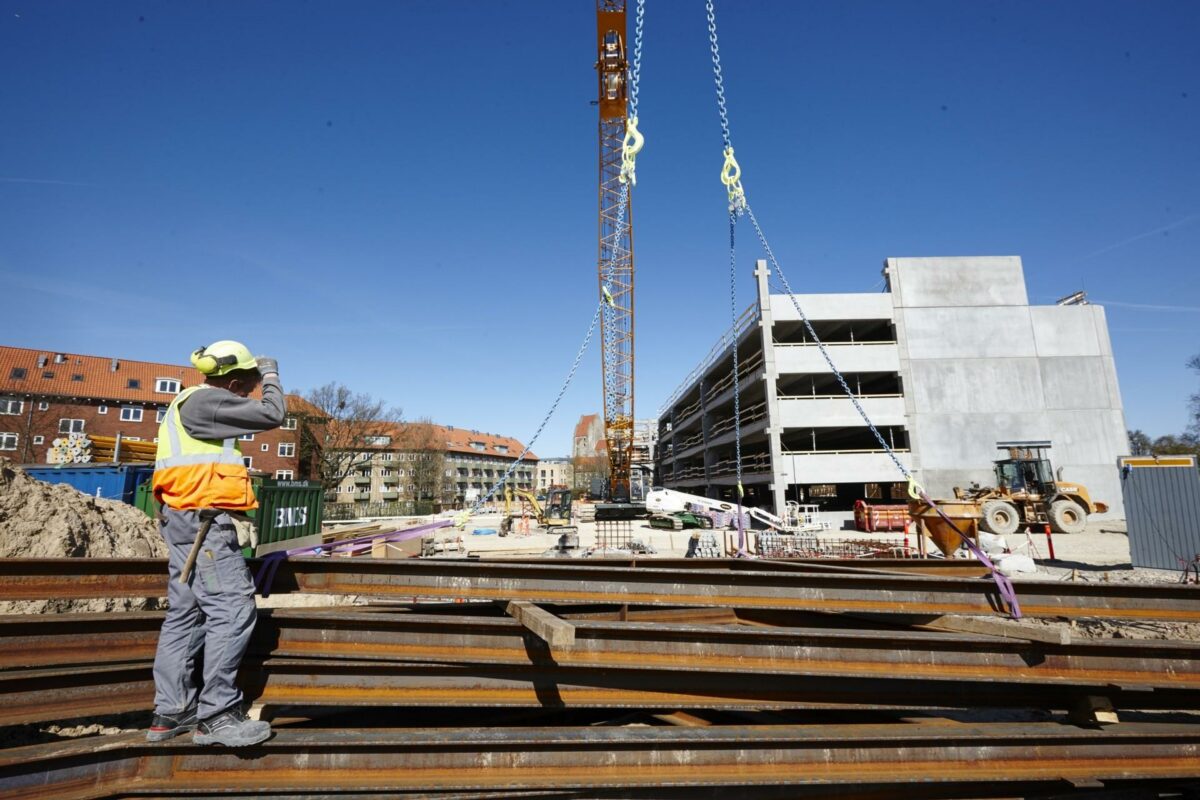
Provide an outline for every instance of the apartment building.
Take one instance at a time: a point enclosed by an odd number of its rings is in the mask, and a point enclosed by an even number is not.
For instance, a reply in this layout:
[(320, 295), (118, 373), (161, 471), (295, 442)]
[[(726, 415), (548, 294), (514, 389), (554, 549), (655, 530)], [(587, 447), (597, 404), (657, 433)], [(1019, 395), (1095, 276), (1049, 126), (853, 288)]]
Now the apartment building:
[[(422, 423), (384, 423), (365, 438), (359, 461), (328, 499), (337, 502), (377, 503), (416, 500), (434, 501), (445, 507), (461, 507), (469, 505), (484, 497), (524, 450), (524, 445), (514, 438), (468, 429)], [(533, 490), (539, 462), (534, 453), (527, 453), (510, 477), (510, 486)]]
[(564, 458), (551, 458), (539, 460), (538, 465), (536, 488), (540, 494), (553, 487), (571, 487), (573, 483), (573, 470), (572, 459), (563, 457)]
[[(13, 347), (0, 346), (0, 454), (20, 463), (46, 463), (46, 454), (55, 438), (75, 433), (157, 442), (158, 428), (172, 399), (182, 390), (202, 382), (203, 376), (190, 366)], [(296, 395), (288, 396), (289, 415), (282, 428), (246, 436), (239, 442), (246, 464), (253, 470), (284, 479), (308, 478), (309, 472), (302, 468), (298, 450), (298, 420), (319, 413)]]
[[(998, 440), (1051, 440), (1051, 458), (1067, 480), (1081, 482), (1110, 507), (1109, 516), (1124, 516), (1115, 458), (1128, 452), (1127, 434), (1104, 310), (1095, 304), (1030, 306), (1019, 257), (890, 258), (884, 263), (885, 291), (877, 294), (811, 294), (791, 296), (769, 294), (767, 264), (757, 263), (758, 298), (663, 405), (658, 422), (658, 482), (668, 487), (715, 497), (733, 498), (736, 484), (733, 353), (738, 352), (743, 483), (748, 504), (779, 511), (786, 500), (818, 503), (828, 510), (846, 510), (859, 498), (902, 500), (906, 492), (901, 473), (878, 439), (885, 441), (898, 459), (936, 498), (972, 481), (994, 484), (991, 466)], [(798, 304), (875, 428), (863, 421), (797, 313)]]

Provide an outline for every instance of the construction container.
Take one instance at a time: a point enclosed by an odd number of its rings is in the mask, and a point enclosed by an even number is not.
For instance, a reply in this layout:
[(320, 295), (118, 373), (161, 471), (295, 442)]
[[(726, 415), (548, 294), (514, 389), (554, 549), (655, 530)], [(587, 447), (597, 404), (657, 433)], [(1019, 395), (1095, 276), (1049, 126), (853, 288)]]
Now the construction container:
[(87, 495), (125, 502), (131, 505), (135, 503), (138, 487), (153, 474), (153, 466), (145, 464), (131, 464), (122, 463), (101, 465), (85, 464), (58, 465), (52, 466), (32, 465), (21, 467), (27, 475), (47, 483), (65, 483)]
[(854, 519), (856, 530), (863, 532), (890, 531), (903, 531), (910, 520), (908, 505), (880, 505), (870, 504), (863, 500), (856, 500), (854, 506)]
[(319, 481), (265, 479), (255, 491), (259, 504), (255, 518), (258, 525), (259, 544), (256, 553), (261, 554), (304, 544), (300, 539), (312, 539), (314, 544), (320, 544), (321, 525), (324, 502), (324, 489)]
[[(320, 482), (268, 479), (252, 475), (251, 482), (260, 506), (246, 515), (255, 520), (258, 530), (259, 542), (258, 549), (244, 548), (243, 553), (248, 557), (304, 544), (295, 540), (310, 537), (319, 545), (324, 498), (323, 488)], [(137, 487), (134, 504), (152, 519), (156, 514), (159, 505), (154, 499), (150, 479)]]

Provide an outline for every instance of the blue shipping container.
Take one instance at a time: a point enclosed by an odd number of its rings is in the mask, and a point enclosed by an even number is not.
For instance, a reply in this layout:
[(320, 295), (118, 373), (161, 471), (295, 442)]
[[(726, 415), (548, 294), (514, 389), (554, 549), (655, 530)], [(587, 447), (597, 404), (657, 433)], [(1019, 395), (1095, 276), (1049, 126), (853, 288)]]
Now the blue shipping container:
[(153, 474), (153, 466), (124, 464), (92, 465), (22, 466), (27, 475), (47, 483), (65, 483), (90, 496), (110, 499), (133, 504), (137, 486)]

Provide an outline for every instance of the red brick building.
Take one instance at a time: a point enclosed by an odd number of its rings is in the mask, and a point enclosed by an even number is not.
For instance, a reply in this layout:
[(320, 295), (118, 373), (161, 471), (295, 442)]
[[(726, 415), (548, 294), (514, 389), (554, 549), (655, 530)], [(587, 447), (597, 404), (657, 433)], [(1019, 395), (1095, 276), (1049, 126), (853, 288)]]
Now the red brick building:
[[(170, 402), (182, 389), (201, 383), (204, 377), (193, 367), (97, 356), (0, 346), (0, 454), (19, 463), (44, 463), (54, 438), (77, 433), (157, 442), (158, 426)], [(239, 444), (250, 469), (278, 478), (298, 479), (311, 476), (300, 464), (299, 424), (319, 412), (297, 395), (288, 395), (288, 418), (281, 428), (245, 437)]]

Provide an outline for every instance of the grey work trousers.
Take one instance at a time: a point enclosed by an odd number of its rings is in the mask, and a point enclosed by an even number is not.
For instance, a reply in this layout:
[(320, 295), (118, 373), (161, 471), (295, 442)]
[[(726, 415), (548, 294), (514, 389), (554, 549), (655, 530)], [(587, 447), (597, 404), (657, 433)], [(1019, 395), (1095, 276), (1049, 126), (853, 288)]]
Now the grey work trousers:
[[(160, 634), (153, 672), (155, 681), (155, 713), (174, 716), (195, 707), (201, 721), (242, 703), (242, 694), (236, 683), (238, 669), (255, 625), (256, 613), (253, 582), (237, 541), (236, 531), (227, 515), (217, 516), (209, 529), (187, 584), (178, 581), (200, 527), (199, 512), (163, 508), (160, 530), (169, 548), (168, 609)], [(203, 684), (196, 687), (196, 660), (203, 650)]]

